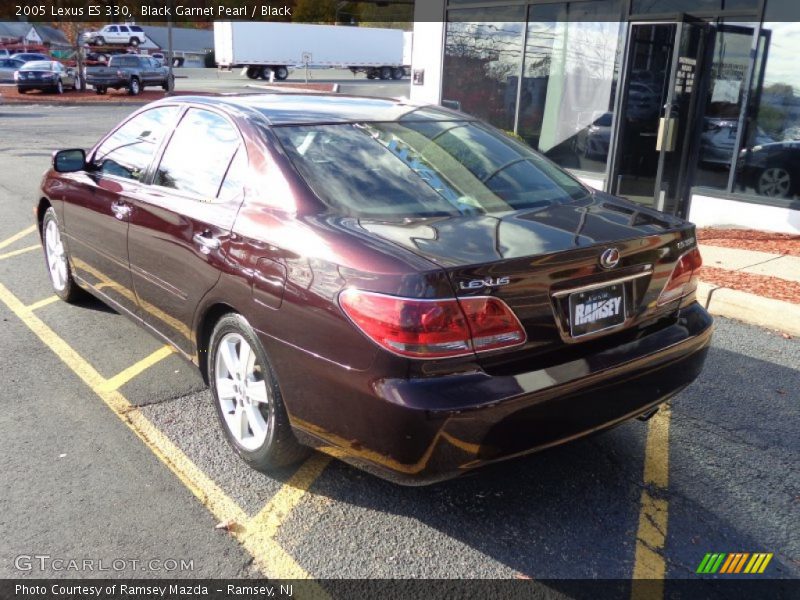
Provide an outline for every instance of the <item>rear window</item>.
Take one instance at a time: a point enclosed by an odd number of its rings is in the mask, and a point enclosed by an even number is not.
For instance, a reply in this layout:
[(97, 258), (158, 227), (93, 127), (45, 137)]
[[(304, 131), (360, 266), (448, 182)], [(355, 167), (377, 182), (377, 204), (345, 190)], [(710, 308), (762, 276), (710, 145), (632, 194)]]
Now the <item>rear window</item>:
[(139, 61), (138, 57), (132, 56), (112, 56), (109, 62), (109, 66), (120, 67), (135, 67), (139, 66)]
[(526, 146), (487, 126), (469, 121), (415, 122), (390, 122), (274, 127), (274, 131), (298, 171), (315, 193), (337, 213), (351, 216), (398, 218), (501, 213), (583, 198), (589, 193), (581, 184)]
[(31, 70), (48, 71), (53, 69), (53, 63), (48, 61), (36, 61), (34, 62), (28, 62), (24, 64), (21, 68), (21, 70)]

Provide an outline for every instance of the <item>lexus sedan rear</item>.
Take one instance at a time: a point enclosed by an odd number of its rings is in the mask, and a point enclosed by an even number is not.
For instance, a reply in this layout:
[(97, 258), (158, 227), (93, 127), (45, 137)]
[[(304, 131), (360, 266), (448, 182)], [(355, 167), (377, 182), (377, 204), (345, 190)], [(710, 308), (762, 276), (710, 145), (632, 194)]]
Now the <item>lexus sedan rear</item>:
[(48, 268), (55, 292), (69, 302), (86, 290), (136, 321), (196, 364), (209, 382), (219, 422), (231, 447), (251, 466), (264, 472), (299, 460), (311, 446), (397, 482), (416, 484), (445, 479), (490, 463), (550, 447), (654, 411), (699, 376), (711, 338), (712, 320), (695, 299), (696, 275), (701, 263), (692, 224), (588, 188), (523, 144), (467, 115), (436, 107), (336, 95), (249, 95), (168, 99), (143, 107), (89, 150), (60, 150), (43, 180), (37, 213)]

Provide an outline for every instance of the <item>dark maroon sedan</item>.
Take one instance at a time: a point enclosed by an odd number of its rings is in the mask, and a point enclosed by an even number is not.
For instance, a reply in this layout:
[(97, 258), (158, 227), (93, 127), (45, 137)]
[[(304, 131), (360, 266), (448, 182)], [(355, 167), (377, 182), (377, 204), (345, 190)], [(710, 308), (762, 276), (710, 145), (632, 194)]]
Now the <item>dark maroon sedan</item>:
[(710, 341), (713, 321), (695, 299), (696, 275), (701, 263), (692, 224), (589, 189), (518, 141), (462, 113), (386, 100), (329, 95), (250, 95), (225, 97), (168, 99), (143, 107), (86, 153), (81, 150), (58, 151), (43, 183), (37, 214), (51, 280), (58, 295), (69, 302), (85, 289), (146, 327), (197, 365), (210, 384), (220, 422), (233, 449), (252, 467), (266, 471), (297, 461), (311, 446), (405, 484), (429, 482), (466, 472), (485, 464), (536, 451), (639, 417), (645, 417), (699, 376)]

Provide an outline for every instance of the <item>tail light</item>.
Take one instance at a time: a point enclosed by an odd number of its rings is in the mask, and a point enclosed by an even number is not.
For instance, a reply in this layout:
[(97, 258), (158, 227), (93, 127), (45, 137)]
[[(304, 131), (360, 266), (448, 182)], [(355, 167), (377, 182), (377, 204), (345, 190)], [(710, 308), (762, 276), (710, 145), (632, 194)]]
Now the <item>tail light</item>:
[(698, 249), (694, 248), (681, 256), (677, 262), (667, 283), (658, 300), (658, 306), (662, 305), (684, 297), (694, 291), (697, 286), (697, 273), (702, 265), (702, 258)]
[(496, 298), (486, 297), (460, 299), (452, 298), (430, 300), (403, 298), (352, 289), (341, 292), (339, 299), (341, 307), (354, 324), (374, 342), (393, 353), (412, 358), (444, 358), (469, 355), (475, 352), (500, 349), (525, 343), (525, 333), (519, 321), (505, 303)]

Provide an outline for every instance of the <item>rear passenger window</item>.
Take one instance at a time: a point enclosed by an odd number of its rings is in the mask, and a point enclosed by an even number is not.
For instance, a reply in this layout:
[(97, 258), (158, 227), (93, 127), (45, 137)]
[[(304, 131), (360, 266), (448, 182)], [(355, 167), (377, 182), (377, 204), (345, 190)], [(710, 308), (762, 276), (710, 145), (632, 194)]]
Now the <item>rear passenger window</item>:
[(108, 138), (100, 146), (94, 156), (94, 163), (102, 173), (137, 181), (142, 180), (161, 142), (171, 128), (178, 114), (178, 106), (166, 106), (149, 110), (138, 115), (121, 126)]
[(221, 116), (209, 111), (193, 108), (188, 111), (180, 122), (167, 146), (157, 171), (154, 183), (209, 200), (216, 198), (229, 165), (240, 143), (240, 137), (237, 129)]

